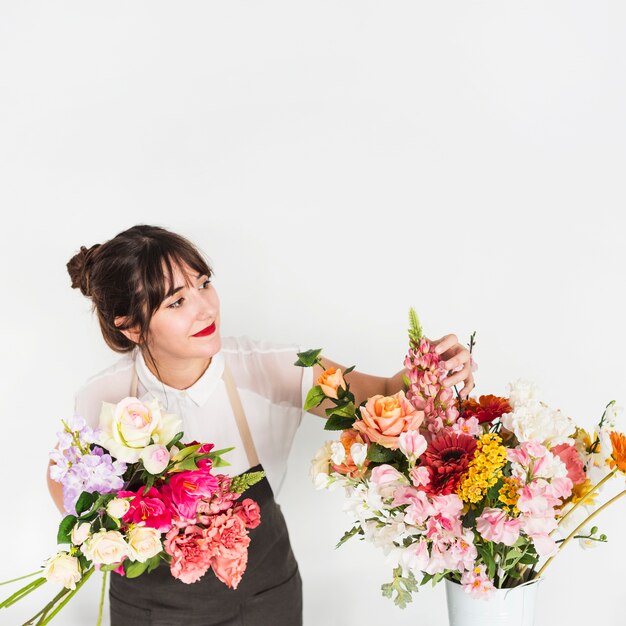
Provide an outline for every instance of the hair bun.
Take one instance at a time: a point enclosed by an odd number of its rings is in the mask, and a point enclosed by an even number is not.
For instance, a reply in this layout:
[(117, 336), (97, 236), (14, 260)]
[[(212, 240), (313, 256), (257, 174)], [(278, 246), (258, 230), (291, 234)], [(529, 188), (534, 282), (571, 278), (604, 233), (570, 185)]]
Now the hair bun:
[(72, 257), (66, 266), (72, 282), (72, 288), (79, 288), (83, 295), (90, 296), (91, 294), (89, 283), (89, 276), (90, 270), (93, 260), (93, 253), (101, 244), (96, 244), (88, 248), (81, 246), (79, 252)]

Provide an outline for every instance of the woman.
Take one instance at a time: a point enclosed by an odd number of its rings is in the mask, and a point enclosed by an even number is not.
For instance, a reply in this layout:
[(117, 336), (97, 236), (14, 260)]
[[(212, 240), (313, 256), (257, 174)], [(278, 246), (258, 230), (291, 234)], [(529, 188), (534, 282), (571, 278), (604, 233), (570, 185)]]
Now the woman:
[[(181, 236), (158, 227), (138, 225), (119, 234), (105, 244), (84, 248), (67, 263), (73, 286), (92, 299), (106, 344), (125, 356), (113, 366), (91, 378), (76, 395), (76, 412), (95, 427), (103, 401), (116, 402), (131, 394), (143, 399), (156, 398), (170, 411), (183, 419), (185, 439), (215, 443), (218, 448), (236, 446), (228, 455), (229, 473), (237, 474), (262, 465), (267, 477), (245, 493), (260, 504), (262, 524), (252, 531), (248, 567), (237, 590), (229, 590), (210, 572), (190, 586), (172, 577), (166, 564), (133, 580), (114, 574), (110, 584), (111, 626), (184, 624), (191, 626), (248, 624), (253, 625), (294, 626), (302, 623), (301, 581), (282, 514), (273, 497), (284, 477), (289, 450), (302, 414), (303, 396), (324, 371), (319, 365), (312, 369), (295, 367), (297, 348), (239, 338), (220, 338), (220, 302), (211, 281), (212, 270), (194, 245)], [(448, 385), (465, 382), (461, 394), (466, 397), (473, 385), (469, 352), (451, 335), (435, 342), (450, 370), (459, 369), (446, 380)], [(353, 371), (350, 386), (358, 402), (377, 393), (391, 394), (402, 387), (402, 371), (390, 378), (376, 377)], [(63, 512), (61, 486), (48, 478), (49, 489), (59, 509)], [(324, 367), (343, 367), (325, 358)], [(325, 418), (323, 405), (311, 411)]]

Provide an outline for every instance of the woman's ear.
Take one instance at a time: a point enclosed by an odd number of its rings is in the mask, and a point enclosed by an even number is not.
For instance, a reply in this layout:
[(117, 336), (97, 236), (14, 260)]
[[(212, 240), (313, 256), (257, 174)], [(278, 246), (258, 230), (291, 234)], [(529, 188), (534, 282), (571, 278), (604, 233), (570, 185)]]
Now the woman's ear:
[(114, 318), (114, 324), (125, 337), (134, 343), (138, 344), (140, 337), (140, 332), (138, 326), (127, 328), (120, 328), (120, 326), (124, 326), (127, 322), (128, 318), (125, 316), (119, 316)]

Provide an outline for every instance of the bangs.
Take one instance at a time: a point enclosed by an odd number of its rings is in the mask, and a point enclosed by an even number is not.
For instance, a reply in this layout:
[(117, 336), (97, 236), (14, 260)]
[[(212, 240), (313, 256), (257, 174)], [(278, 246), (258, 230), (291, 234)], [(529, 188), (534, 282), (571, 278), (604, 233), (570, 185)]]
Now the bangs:
[(184, 268), (188, 268), (194, 271), (199, 276), (205, 275), (211, 278), (212, 270), (196, 249), (185, 241), (165, 242), (161, 241), (158, 245), (148, 245), (142, 252), (146, 255), (142, 262), (143, 271), (137, 282), (135, 292), (144, 303), (147, 310), (152, 314), (156, 311), (165, 299), (172, 294), (173, 290), (183, 285), (175, 284), (175, 273), (178, 269), (184, 278), (185, 286), (191, 286), (190, 278)]

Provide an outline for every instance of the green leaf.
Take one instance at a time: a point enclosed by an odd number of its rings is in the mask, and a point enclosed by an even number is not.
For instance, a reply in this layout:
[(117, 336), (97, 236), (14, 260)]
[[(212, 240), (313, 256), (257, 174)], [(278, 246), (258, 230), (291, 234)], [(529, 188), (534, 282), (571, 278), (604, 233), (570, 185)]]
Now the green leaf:
[(360, 525), (356, 525), (350, 530), (345, 533), (344, 534), (334, 548), (338, 548), (351, 538), (358, 534), (363, 535), (364, 533)]
[(85, 512), (89, 510), (99, 495), (96, 493), (82, 492), (77, 501), (75, 508), (78, 515), (80, 515)]
[(297, 353), (298, 359), (294, 364), (295, 366), (306, 367), (310, 367), (314, 365), (318, 362), (318, 358), (323, 349), (312, 349), (304, 352)]
[(124, 562), (124, 570), (127, 578), (134, 578), (139, 576), (145, 572), (148, 567), (148, 562), (129, 561), (127, 558)]
[(356, 366), (355, 367), (354, 365), (347, 368), (343, 371), (343, 374), (344, 376), (350, 373), (354, 370)]
[(182, 438), (184, 434), (182, 431), (176, 434), (166, 445), (168, 449), (168, 450), (173, 446), (177, 444)]
[(331, 430), (335, 431), (340, 430), (345, 430), (351, 428), (354, 422), (354, 418), (342, 417), (334, 415), (325, 421), (324, 430)]
[(381, 444), (373, 443), (369, 445), (367, 455), (367, 459), (373, 462), (380, 463), (384, 463), (390, 461), (394, 458), (394, 452), (391, 450), (380, 445)]
[(103, 518), (102, 523), (103, 528), (107, 530), (115, 530), (119, 529), (120, 526), (118, 522), (113, 518), (107, 515), (106, 514)]
[[(409, 571), (408, 577), (402, 577), (402, 568), (398, 567), (393, 570), (394, 577), (391, 583), (383, 584), (381, 588), (383, 596), (390, 599), (393, 598), (396, 605), (403, 609), (406, 608), (407, 604), (412, 601), (412, 593), (419, 591), (418, 585), (413, 573)], [(393, 597), (394, 592), (396, 594), (394, 599)]]
[(120, 566), (120, 562), (116, 563), (106, 565), (104, 564), (99, 566), (100, 571), (104, 572), (108, 571), (112, 571), (116, 569)]
[(143, 494), (145, 496), (153, 485), (156, 478), (152, 475), (150, 475), (147, 480)]
[(68, 515), (64, 517), (60, 523), (57, 535), (57, 543), (60, 544), (71, 543), (71, 531), (77, 521), (77, 517), (73, 515)]
[(407, 389), (411, 386), (411, 382), (407, 376), (403, 374), (402, 378), (404, 385)]
[(193, 445), (187, 446), (183, 448), (171, 458), (171, 461), (177, 463), (183, 460), (198, 450), (203, 444), (195, 444)]
[(161, 561), (161, 559), (159, 555), (157, 555), (147, 560), (147, 572), (149, 573), (156, 569), (159, 565)]
[(341, 417), (351, 417), (354, 421), (355, 411), (355, 406), (353, 402), (348, 402), (348, 403), (337, 406), (326, 410), (326, 416), (330, 417), (335, 415)]
[(322, 389), (318, 384), (310, 389), (308, 393), (303, 407), (304, 411), (308, 411), (313, 408), (319, 405), (326, 397)]
[(218, 457), (218, 458), (213, 460), (212, 467), (215, 468), (230, 466), (231, 464), (227, 461), (226, 460), (221, 458), (222, 457)]
[(172, 469), (175, 471), (180, 471), (187, 470), (192, 471), (198, 469), (195, 457), (190, 456), (177, 463)]

